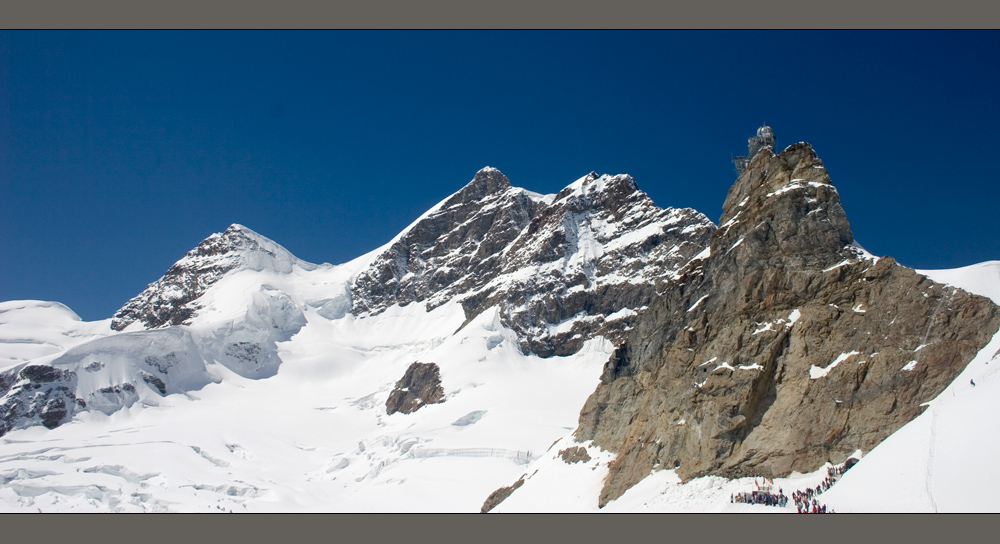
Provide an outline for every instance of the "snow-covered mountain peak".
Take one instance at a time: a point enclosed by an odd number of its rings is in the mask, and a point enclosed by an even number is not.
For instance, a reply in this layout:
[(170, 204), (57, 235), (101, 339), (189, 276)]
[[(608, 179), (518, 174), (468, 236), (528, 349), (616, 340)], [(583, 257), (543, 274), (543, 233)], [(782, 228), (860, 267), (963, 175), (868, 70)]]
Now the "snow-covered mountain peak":
[(208, 287), (220, 280), (224, 275), (241, 270), (271, 271), (279, 273), (291, 273), (293, 269), (314, 270), (316, 265), (299, 260), (280, 245), (242, 225), (233, 224), (223, 232), (212, 234), (170, 267), (160, 279), (148, 285), (144, 291), (129, 301), (113, 316), (111, 327), (120, 332), (136, 322), (144, 328), (150, 328), (187, 323), (197, 310), (190, 303), (202, 295)]
[(266, 269), (286, 273), (291, 271), (295, 265), (307, 269), (315, 269), (315, 265), (299, 260), (283, 247), (271, 240), (240, 224), (233, 224), (223, 232), (212, 234), (173, 266), (224, 266), (231, 263), (241, 269), (262, 270)]
[(497, 195), (511, 188), (511, 184), (508, 178), (498, 169), (488, 166), (479, 170), (468, 184), (445, 201), (442, 207), (446, 208), (458, 205), (482, 200), (489, 195)]
[(569, 211), (575, 213), (586, 213), (590, 210), (605, 209), (617, 219), (621, 219), (633, 208), (656, 208), (652, 201), (645, 193), (640, 190), (632, 177), (626, 174), (610, 175), (602, 175), (592, 172), (569, 185), (557, 194), (552, 205), (563, 206)]
[(629, 192), (639, 190), (636, 184), (631, 176), (627, 174), (611, 175), (600, 175), (595, 172), (591, 172), (575, 181), (558, 193), (555, 200), (561, 200), (575, 196), (588, 195), (609, 191), (616, 191)]

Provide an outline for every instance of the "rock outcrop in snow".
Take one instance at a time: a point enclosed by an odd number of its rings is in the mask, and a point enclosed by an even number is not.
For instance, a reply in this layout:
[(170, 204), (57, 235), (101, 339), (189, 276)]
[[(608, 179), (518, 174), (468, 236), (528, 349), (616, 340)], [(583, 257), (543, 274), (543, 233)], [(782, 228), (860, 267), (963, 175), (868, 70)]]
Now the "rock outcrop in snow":
[(494, 507), (502, 502), (525, 483), (525, 475), (522, 475), (519, 479), (509, 486), (505, 486), (498, 489), (491, 493), (484, 502), (479, 513), (489, 513)]
[(440, 377), (440, 369), (437, 364), (414, 362), (407, 369), (404, 375), (398, 382), (386, 401), (386, 412), (388, 416), (396, 412), (411, 414), (425, 405), (443, 402), (445, 398)]
[(826, 462), (841, 463), (857, 449), (868, 451), (915, 416), (958, 375), (1000, 327), (1000, 309), (987, 299), (934, 282), (888, 258), (871, 259), (857, 249), (837, 193), (810, 145), (800, 142), (775, 155), (765, 150), (758, 154), (728, 192), (718, 230), (711, 236), (710, 255), (691, 262), (652, 304), (605, 366), (601, 383), (582, 410), (576, 437), (617, 453), (600, 496), (602, 506), (657, 469), (672, 468), (685, 480), (710, 473), (730, 477), (757, 475), (773, 477), (815, 470)]
[(82, 407), (86, 404), (74, 394), (76, 387), (76, 374), (44, 365), (28, 365), (0, 374), (0, 437), (14, 429), (40, 424), (50, 429), (58, 426), (71, 416), (78, 404)]
[(625, 175), (609, 176), (590, 173), (553, 196), (543, 197), (513, 186), (497, 169), (485, 168), (466, 186), (401, 235), (373, 264), (359, 275), (352, 288), (354, 314), (379, 313), (390, 305), (423, 302), (431, 309), (454, 298), (462, 302), (468, 321), (494, 305), (500, 307), (502, 323), (518, 333), (522, 351), (547, 356), (574, 354), (586, 340), (598, 335), (620, 342), (625, 332), (675, 272), (705, 248), (715, 226), (703, 215), (691, 209), (660, 209)]

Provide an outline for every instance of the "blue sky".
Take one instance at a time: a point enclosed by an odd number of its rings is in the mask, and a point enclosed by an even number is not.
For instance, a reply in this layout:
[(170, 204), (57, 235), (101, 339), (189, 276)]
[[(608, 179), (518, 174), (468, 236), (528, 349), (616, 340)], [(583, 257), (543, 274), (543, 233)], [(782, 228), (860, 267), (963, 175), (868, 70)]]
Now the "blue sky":
[(838, 188), (855, 236), (869, 251), (917, 268), (949, 268), (1000, 258), (1000, 175), (995, 165), (1000, 143), (1000, 32), (421, 32), (4, 32), (0, 34), (0, 298), (62, 301), (87, 320), (106, 318), (209, 234), (239, 222), (273, 239), (306, 261), (340, 263), (380, 246), (432, 205), (462, 187), (484, 165), (500, 168), (517, 187), (553, 193), (587, 172), (630, 173), (659, 206), (694, 207), (716, 221), (735, 174), (730, 157), (746, 152), (746, 140), (763, 121), (774, 127), (780, 149), (799, 140), (811, 142)]

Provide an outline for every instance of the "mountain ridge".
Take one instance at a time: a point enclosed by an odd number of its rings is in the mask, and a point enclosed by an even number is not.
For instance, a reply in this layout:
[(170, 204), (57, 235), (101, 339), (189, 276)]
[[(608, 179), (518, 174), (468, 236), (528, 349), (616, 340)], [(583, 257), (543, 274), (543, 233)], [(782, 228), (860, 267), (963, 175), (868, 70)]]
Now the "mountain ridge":
[[(430, 309), (452, 298), (461, 299), (468, 321), (495, 304), (501, 304), (501, 319), (522, 337), (521, 350), (546, 356), (571, 354), (588, 338), (598, 334), (618, 339), (634, 317), (654, 296), (658, 279), (673, 272), (702, 250), (714, 226), (704, 215), (689, 209), (657, 208), (628, 175), (602, 176), (592, 173), (577, 180), (553, 196), (541, 196), (513, 187), (498, 169), (484, 168), (466, 187), (425, 214), (394, 240), (366, 271), (361, 272), (352, 288), (353, 313), (378, 312), (391, 305), (426, 301)], [(627, 277), (639, 276), (649, 285), (628, 285)], [(604, 317), (623, 310), (617, 323), (606, 322)]]
[[(466, 315), (461, 328), (491, 308), (499, 307), (499, 326), (514, 329), (520, 351), (548, 357), (573, 355), (590, 339), (603, 336), (616, 342), (655, 295), (655, 283), (645, 281), (670, 273), (700, 250), (715, 226), (697, 211), (657, 208), (629, 176), (584, 176), (555, 195), (539, 195), (513, 186), (499, 170), (485, 166), (465, 186), (423, 214), (385, 246), (343, 265), (316, 265), (298, 259), (279, 244), (237, 223), (206, 238), (112, 316), (110, 336), (77, 346), (41, 367), (16, 367), (4, 374), (2, 391), (3, 433), (42, 422), (52, 428), (72, 419), (76, 413), (96, 408), (110, 414), (139, 402), (157, 404), (159, 397), (198, 389), (218, 379), (213, 365), (219, 364), (244, 377), (263, 378), (275, 375), (282, 363), (279, 348), (308, 323), (311, 312), (324, 319), (376, 317), (391, 307), (421, 304), (428, 312), (457, 299)], [(25, 397), (42, 386), (48, 397)], [(305, 278), (312, 287), (298, 293)], [(544, 269), (544, 282), (534, 279)]]

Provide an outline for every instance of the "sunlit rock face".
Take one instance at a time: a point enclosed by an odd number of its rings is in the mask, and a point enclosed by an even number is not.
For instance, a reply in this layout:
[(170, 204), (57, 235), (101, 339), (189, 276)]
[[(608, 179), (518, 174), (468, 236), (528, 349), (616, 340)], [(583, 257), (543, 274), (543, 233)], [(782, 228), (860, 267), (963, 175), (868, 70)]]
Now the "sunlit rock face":
[(826, 462), (841, 463), (856, 449), (868, 451), (919, 413), (922, 406), (946, 387), (1000, 327), (998, 308), (988, 299), (934, 282), (888, 258), (873, 258), (855, 245), (844, 210), (820, 160), (809, 145), (800, 142), (775, 155), (766, 149), (758, 153), (728, 192), (718, 230), (711, 237), (710, 254), (688, 264), (653, 303), (605, 366), (602, 382), (581, 411), (577, 440), (590, 440), (617, 453), (601, 495), (601, 505), (615, 498), (657, 468), (674, 468), (684, 480), (711, 473), (731, 477), (752, 475), (779, 476), (815, 470)]
[(575, 354), (587, 339), (600, 335), (617, 342), (675, 272), (706, 247), (715, 226), (703, 215), (691, 209), (658, 208), (630, 177), (589, 174), (554, 195), (542, 196), (514, 187), (497, 169), (487, 168), (479, 171), (470, 183), (415, 224), (359, 275), (352, 289), (354, 314), (378, 313), (395, 304), (425, 303), (431, 309), (453, 299), (461, 301), (469, 321), (490, 307), (500, 306), (502, 324), (517, 331), (522, 352), (546, 356)]

